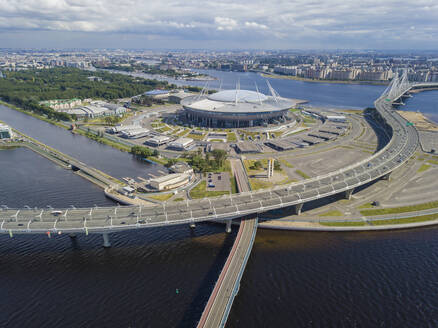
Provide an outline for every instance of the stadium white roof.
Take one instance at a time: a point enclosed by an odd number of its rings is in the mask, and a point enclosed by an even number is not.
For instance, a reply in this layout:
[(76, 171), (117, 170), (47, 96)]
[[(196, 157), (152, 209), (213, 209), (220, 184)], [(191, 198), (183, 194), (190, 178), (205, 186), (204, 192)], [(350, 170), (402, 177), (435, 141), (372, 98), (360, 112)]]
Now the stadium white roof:
[(224, 102), (235, 102), (237, 97), (237, 102), (242, 102), (255, 103), (266, 100), (267, 96), (259, 92), (248, 90), (223, 90), (208, 96), (208, 99), (215, 101)]

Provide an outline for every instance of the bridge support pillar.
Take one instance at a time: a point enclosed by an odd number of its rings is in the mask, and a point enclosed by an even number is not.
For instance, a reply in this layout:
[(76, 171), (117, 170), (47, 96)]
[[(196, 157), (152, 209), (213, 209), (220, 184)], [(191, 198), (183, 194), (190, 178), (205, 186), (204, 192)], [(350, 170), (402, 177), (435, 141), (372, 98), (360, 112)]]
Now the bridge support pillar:
[(296, 215), (300, 215), (301, 214), (302, 206), (303, 208), (303, 203), (299, 203), (301, 204), (296, 204), (294, 207), (294, 211)]
[(350, 200), (353, 192), (354, 191), (354, 187), (353, 189), (347, 190), (344, 192), (344, 198), (348, 200)]
[(232, 221), (231, 219), (229, 220), (227, 220), (226, 223), (226, 233), (231, 233), (231, 229)]
[(391, 172), (388, 173), (380, 178), (383, 180), (389, 180), (390, 178), (390, 176)]
[(109, 234), (106, 232), (102, 234), (103, 238), (103, 246), (104, 248), (108, 248), (111, 247), (110, 239), (109, 238)]

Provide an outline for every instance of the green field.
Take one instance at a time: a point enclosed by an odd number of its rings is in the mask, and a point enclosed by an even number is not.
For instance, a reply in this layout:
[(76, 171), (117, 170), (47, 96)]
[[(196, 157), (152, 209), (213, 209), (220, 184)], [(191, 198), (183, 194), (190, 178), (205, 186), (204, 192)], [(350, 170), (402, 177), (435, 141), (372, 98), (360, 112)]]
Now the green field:
[(378, 215), (393, 214), (409, 212), (424, 210), (430, 209), (438, 207), (438, 201), (433, 201), (435, 202), (421, 203), (423, 204), (412, 205), (400, 207), (396, 207), (392, 208), (361, 210), (360, 213), (365, 216), (373, 216)]
[(268, 181), (264, 181), (256, 178), (249, 178), (249, 182), (251, 187), (251, 190), (255, 190), (262, 189), (271, 188), (273, 185), (273, 183)]
[(294, 168), (294, 166), (285, 159), (281, 158), (277, 159), (284, 165), (289, 168)]
[(197, 140), (202, 140), (204, 138), (205, 134), (199, 135), (190, 133), (185, 137), (191, 138)]
[(206, 182), (207, 181), (203, 180), (196, 186), (190, 191), (190, 196), (194, 199), (198, 199), (208, 197), (213, 197), (225, 195), (227, 195), (230, 193), (227, 191), (207, 191), (206, 188)]
[(295, 172), (297, 174), (301, 176), (301, 177), (305, 179), (309, 179), (311, 177), (309, 176), (305, 173), (302, 171), (297, 169)]
[(431, 168), (431, 165), (426, 164), (422, 164), (422, 165), (417, 171), (417, 173), (420, 173), (425, 171)]
[(338, 210), (330, 210), (332, 211), (328, 211), (321, 214), (319, 216), (323, 217), (328, 216), (343, 216), (344, 214)]
[(374, 208), (374, 206), (370, 203), (367, 203), (363, 204), (358, 207), (359, 209), (363, 209)]
[(347, 226), (345, 227), (352, 226), (364, 226), (366, 225), (365, 222), (361, 221), (349, 221), (351, 222), (345, 221), (347, 222), (320, 222), (320, 225), (327, 226), (336, 227)]
[[(243, 162), (245, 169), (249, 175), (259, 174), (264, 172), (265, 168), (267, 168), (268, 164), (268, 159), (252, 160), (254, 159), (244, 159)], [(259, 169), (254, 169), (254, 163), (256, 162), (259, 161), (262, 165), (263, 166)]]
[(400, 224), (411, 223), (429, 221), (438, 219), (438, 214), (432, 214), (430, 215), (419, 216), (410, 218), (393, 219), (381, 220), (372, 221), (373, 226), (374, 225), (379, 225)]
[(149, 196), (149, 198), (160, 201), (165, 201), (169, 199), (173, 196), (173, 193), (164, 193), (166, 194), (161, 194), (153, 195)]
[(233, 142), (237, 141), (237, 138), (235, 133), (233, 132), (228, 132), (227, 135), (227, 142)]

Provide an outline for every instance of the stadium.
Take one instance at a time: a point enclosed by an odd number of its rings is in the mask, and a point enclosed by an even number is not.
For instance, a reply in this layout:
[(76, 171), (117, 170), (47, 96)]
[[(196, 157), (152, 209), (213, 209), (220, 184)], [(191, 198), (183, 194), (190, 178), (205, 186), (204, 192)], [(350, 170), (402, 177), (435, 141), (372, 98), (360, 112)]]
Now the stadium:
[(229, 128), (241, 128), (257, 126), (267, 126), (270, 124), (279, 124), (294, 119), (288, 115), (289, 111), (295, 104), (292, 100), (280, 97), (268, 83), (271, 94), (270, 96), (264, 94), (257, 91), (234, 89), (236, 90), (226, 90), (211, 94), (206, 94), (204, 89), (199, 95), (187, 97), (181, 101), (183, 108), (182, 115), (184, 120), (191, 124), (206, 127)]

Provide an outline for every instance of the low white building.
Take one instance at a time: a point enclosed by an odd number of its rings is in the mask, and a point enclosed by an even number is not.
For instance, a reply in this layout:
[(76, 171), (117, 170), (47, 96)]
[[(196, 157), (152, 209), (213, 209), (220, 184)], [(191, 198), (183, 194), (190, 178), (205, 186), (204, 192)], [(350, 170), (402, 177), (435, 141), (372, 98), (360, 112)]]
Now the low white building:
[(170, 172), (175, 173), (183, 173), (187, 174), (192, 175), (194, 172), (193, 168), (188, 164), (185, 162), (177, 162), (169, 168)]
[(173, 173), (167, 175), (156, 178), (150, 180), (150, 186), (154, 189), (158, 190), (159, 191), (173, 189), (184, 185), (188, 183), (189, 183), (191, 175), (184, 173)]
[(0, 122), (0, 139), (10, 139), (14, 136), (13, 135), (11, 128), (8, 125), (2, 124)]
[(190, 148), (194, 143), (194, 139), (189, 138), (181, 137), (172, 142), (169, 143), (167, 148), (178, 150), (186, 150)]
[(108, 129), (108, 133), (109, 132), (114, 134), (119, 133), (123, 131), (134, 130), (141, 128), (141, 126), (139, 125), (117, 125), (119, 126), (112, 127)]
[(136, 129), (123, 130), (121, 131), (121, 135), (123, 138), (136, 139), (144, 137), (148, 135), (149, 134), (149, 130), (141, 127), (137, 127)]
[(326, 114), (325, 119), (332, 122), (341, 122), (343, 123), (347, 121), (345, 116), (341, 115), (327, 115)]
[(157, 147), (158, 147), (167, 143), (170, 139), (170, 137), (159, 135), (160, 136), (155, 136), (145, 141), (145, 144), (150, 146)]

